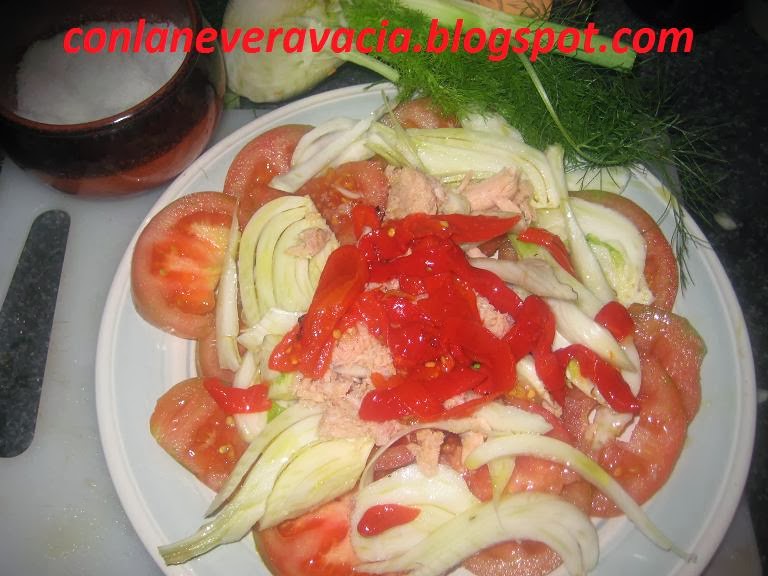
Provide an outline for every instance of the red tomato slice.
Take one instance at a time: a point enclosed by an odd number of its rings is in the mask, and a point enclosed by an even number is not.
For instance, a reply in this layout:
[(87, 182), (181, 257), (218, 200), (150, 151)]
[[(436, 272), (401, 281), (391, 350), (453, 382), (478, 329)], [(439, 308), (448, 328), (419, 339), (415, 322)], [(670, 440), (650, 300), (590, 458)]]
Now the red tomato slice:
[(287, 521), (275, 527), (254, 533), (256, 545), (265, 564), (275, 576), (342, 576), (365, 575), (353, 569), (359, 562), (352, 548), (349, 537), (350, 526), (349, 521), (352, 505), (351, 496), (347, 495), (331, 502), (296, 519)]
[(269, 202), (273, 200), (290, 194), (264, 184), (254, 184), (250, 186), (239, 195), (238, 214), (238, 222), (242, 230), (257, 210)]
[(215, 330), (211, 330), (209, 334), (197, 340), (196, 355), (196, 362), (199, 376), (215, 378), (227, 384), (231, 384), (234, 379), (234, 372), (220, 367), (217, 354)]
[(235, 204), (234, 198), (217, 192), (198, 192), (178, 199), (159, 212), (146, 226), (137, 240), (133, 255), (131, 271), (131, 283), (134, 305), (141, 316), (150, 324), (183, 338), (196, 339), (206, 336), (213, 329), (215, 310), (215, 291), (220, 275)]
[(672, 310), (677, 294), (679, 283), (679, 277), (677, 263), (672, 247), (652, 217), (633, 201), (623, 196), (613, 193), (598, 191), (569, 192), (571, 196), (597, 203), (617, 211), (630, 220), (638, 229), (646, 241), (646, 262), (644, 272), (649, 288), (654, 296), (653, 305), (668, 311)]
[(635, 342), (641, 356), (652, 357), (662, 365), (672, 379), (680, 395), (689, 424), (693, 419), (699, 410), (701, 398), (701, 367), (706, 351), (706, 345), (700, 336), (687, 319), (651, 306), (633, 304), (629, 311), (636, 325)]
[(260, 134), (243, 147), (232, 162), (226, 176), (224, 187), (224, 193), (233, 196), (242, 197), (258, 185), (266, 185), (276, 176), (289, 170), (293, 153), (301, 137), (313, 128), (306, 125), (283, 125)]
[(160, 446), (201, 481), (214, 490), (219, 489), (247, 447), (247, 443), (240, 438), (235, 422), (217, 405), (204, 388), (202, 378), (192, 378), (175, 385), (159, 399), (150, 420), (150, 431)]
[[(639, 420), (628, 442), (616, 440), (606, 445), (600, 455), (599, 462), (624, 488), (639, 504), (644, 503), (664, 485), (672, 472), (684, 445), (687, 428), (687, 420), (681, 399), (676, 387), (662, 366), (651, 358), (641, 360), (642, 381), (638, 399), (641, 405)], [(592, 504), (592, 514), (600, 516), (614, 516), (622, 513), (604, 494), (597, 492)]]
[[(399, 104), (393, 111), (394, 117), (404, 128), (448, 128), (459, 126), (458, 120), (445, 114), (428, 98), (419, 98)], [(391, 118), (387, 116), (383, 119), (383, 123), (391, 125)]]
[(346, 163), (336, 168), (329, 169), (308, 181), (298, 192), (311, 198), (341, 244), (356, 244), (356, 238), (352, 216), (352, 209), (359, 203), (382, 208), (386, 205), (389, 185), (384, 173), (385, 163), (379, 160), (371, 160)]

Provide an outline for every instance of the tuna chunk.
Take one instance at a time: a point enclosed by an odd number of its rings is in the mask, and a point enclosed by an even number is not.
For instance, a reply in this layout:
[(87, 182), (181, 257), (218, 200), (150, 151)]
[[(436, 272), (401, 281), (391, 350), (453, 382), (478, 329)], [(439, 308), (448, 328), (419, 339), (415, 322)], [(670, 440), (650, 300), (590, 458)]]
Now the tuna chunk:
[(298, 238), (298, 244), (287, 249), (286, 253), (290, 255), (302, 258), (311, 258), (320, 252), (331, 238), (331, 232), (327, 229), (316, 227), (311, 227), (299, 233)]
[(521, 214), (526, 221), (530, 222), (533, 218), (533, 211), (529, 203), (529, 199), (532, 195), (532, 188), (527, 181), (523, 180), (519, 171), (506, 167), (494, 175), (482, 181), (474, 183), (464, 183), (460, 186), (459, 190), (469, 202), (472, 212), (480, 212), (494, 210)]
[(415, 456), (417, 465), (422, 473), (428, 477), (433, 476), (437, 473), (440, 451), (444, 438), (444, 433), (436, 430), (426, 429), (421, 429), (415, 432), (416, 438), (416, 442), (410, 442), (407, 446), (410, 452)]
[(389, 166), (385, 169), (385, 174), (389, 181), (390, 187), (386, 208), (386, 214), (388, 218), (393, 219), (402, 218), (410, 213), (422, 212), (428, 214), (436, 214), (441, 204), (445, 201), (447, 194), (438, 180), (411, 168), (396, 168)]

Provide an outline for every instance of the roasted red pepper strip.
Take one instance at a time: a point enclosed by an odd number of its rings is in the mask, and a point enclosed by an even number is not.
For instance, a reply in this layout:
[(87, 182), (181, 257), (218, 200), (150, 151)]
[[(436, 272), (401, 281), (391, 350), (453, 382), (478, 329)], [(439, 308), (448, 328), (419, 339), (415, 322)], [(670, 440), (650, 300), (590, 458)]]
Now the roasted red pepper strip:
[(352, 209), (352, 220), (354, 233), (356, 238), (360, 238), (366, 230), (366, 228), (372, 231), (380, 228), (381, 222), (378, 212), (375, 207), (362, 203), (357, 203)]
[(616, 301), (612, 301), (605, 304), (595, 317), (595, 321), (609, 331), (619, 342), (634, 333), (635, 328), (634, 321), (625, 307)]
[(270, 358), (270, 368), (281, 371), (292, 371), (297, 369), (305, 375), (314, 379), (320, 378), (326, 371), (330, 363), (332, 350), (338, 335), (334, 333), (340, 325), (345, 314), (362, 292), (368, 279), (367, 263), (356, 246), (346, 245), (335, 250), (329, 257), (319, 280), (318, 285), (308, 311), (301, 321), (298, 328), (289, 332), (275, 349)]
[(561, 364), (565, 367), (571, 359), (575, 359), (578, 363), (581, 374), (593, 382), (602, 396), (616, 412), (637, 414), (640, 410), (639, 402), (633, 395), (628, 385), (618, 370), (586, 346), (579, 344), (574, 344), (564, 348), (560, 349), (555, 352)]
[(368, 508), (359, 521), (357, 527), (358, 533), (362, 536), (368, 537), (375, 536), (397, 526), (409, 523), (418, 517), (421, 509), (417, 508), (395, 504), (380, 504)]
[(542, 228), (529, 227), (517, 236), (518, 240), (538, 245), (546, 249), (552, 256), (558, 264), (575, 277), (576, 273), (570, 259), (569, 253), (560, 237)]
[(271, 402), (268, 397), (268, 386), (263, 384), (253, 385), (247, 388), (238, 388), (225, 385), (217, 378), (206, 378), (203, 382), (205, 388), (213, 399), (223, 410), (229, 414), (260, 412), (266, 411), (271, 408)]
[(434, 215), (429, 215), (422, 213), (415, 213), (407, 216), (399, 221), (398, 228), (413, 238), (417, 238), (432, 235), (451, 239), (458, 244), (471, 242), (476, 243), (485, 242), (509, 231), (516, 225), (520, 218), (519, 216), (506, 217), (506, 218), (481, 215), (448, 214)]
[(555, 317), (545, 301), (538, 296), (532, 295), (525, 299), (516, 318), (516, 323), (504, 337), (509, 344), (511, 352), (516, 362), (528, 354), (532, 354), (537, 374), (555, 401), (562, 405), (565, 398), (565, 370), (551, 350), (555, 333)]

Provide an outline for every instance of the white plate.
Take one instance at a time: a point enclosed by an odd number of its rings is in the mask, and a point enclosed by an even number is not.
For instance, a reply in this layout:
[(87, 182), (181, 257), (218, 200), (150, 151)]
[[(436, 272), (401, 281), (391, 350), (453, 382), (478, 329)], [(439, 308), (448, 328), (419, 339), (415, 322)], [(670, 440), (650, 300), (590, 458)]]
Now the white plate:
[[(697, 245), (689, 257), (689, 268), (695, 283), (678, 302), (675, 311), (689, 318), (710, 347), (702, 368), (702, 406), (691, 426), (683, 454), (668, 484), (644, 507), (653, 520), (681, 547), (696, 554), (698, 561), (688, 564), (651, 544), (623, 518), (600, 524), (601, 560), (595, 574), (624, 576), (656, 574), (692, 575), (702, 571), (725, 533), (742, 492), (751, 456), (755, 418), (755, 382), (751, 351), (744, 320), (730, 283), (712, 250)], [(96, 361), (96, 397), (100, 433), (110, 473), (125, 510), (148, 551), (167, 574), (251, 576), (267, 574), (249, 538), (178, 567), (166, 567), (156, 550), (158, 546), (188, 535), (199, 526), (212, 493), (186, 472), (156, 444), (149, 432), (149, 419), (158, 397), (173, 384), (194, 374), (193, 344), (170, 336), (146, 324), (135, 312), (130, 298), (129, 279), (133, 241), (122, 259), (109, 294), (102, 321)], [(381, 104), (381, 89), (358, 86), (320, 94), (294, 103), (255, 120), (213, 147), (190, 167), (162, 195), (148, 217), (179, 196), (199, 190), (221, 190), (230, 160), (253, 136), (284, 123), (317, 123), (335, 116), (361, 117)], [(660, 215), (665, 205), (635, 182), (627, 192), (653, 214)], [(669, 235), (672, 225), (668, 217), (662, 226)], [(688, 226), (699, 232), (691, 220)]]

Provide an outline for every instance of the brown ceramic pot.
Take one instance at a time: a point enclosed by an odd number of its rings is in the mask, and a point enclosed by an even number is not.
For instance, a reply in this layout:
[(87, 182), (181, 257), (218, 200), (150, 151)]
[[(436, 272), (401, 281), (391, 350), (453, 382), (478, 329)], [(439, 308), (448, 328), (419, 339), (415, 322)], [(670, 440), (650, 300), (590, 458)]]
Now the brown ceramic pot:
[(224, 64), (219, 49), (209, 54), (190, 51), (173, 77), (152, 96), (120, 114), (83, 124), (57, 125), (36, 122), (16, 115), (16, 71), (26, 49), (36, 40), (47, 38), (84, 23), (101, 21), (124, 22), (144, 18), (151, 22), (173, 22), (178, 28), (189, 27), (195, 33), (206, 25), (194, 0), (24, 0), (14, 3), (9, 17), (4, 18), (5, 33), (0, 36), (0, 141), (8, 154), (22, 168), (38, 176), (59, 190), (78, 195), (109, 196), (135, 192), (156, 186), (176, 176), (200, 154), (209, 140), (220, 116), (225, 84)]

